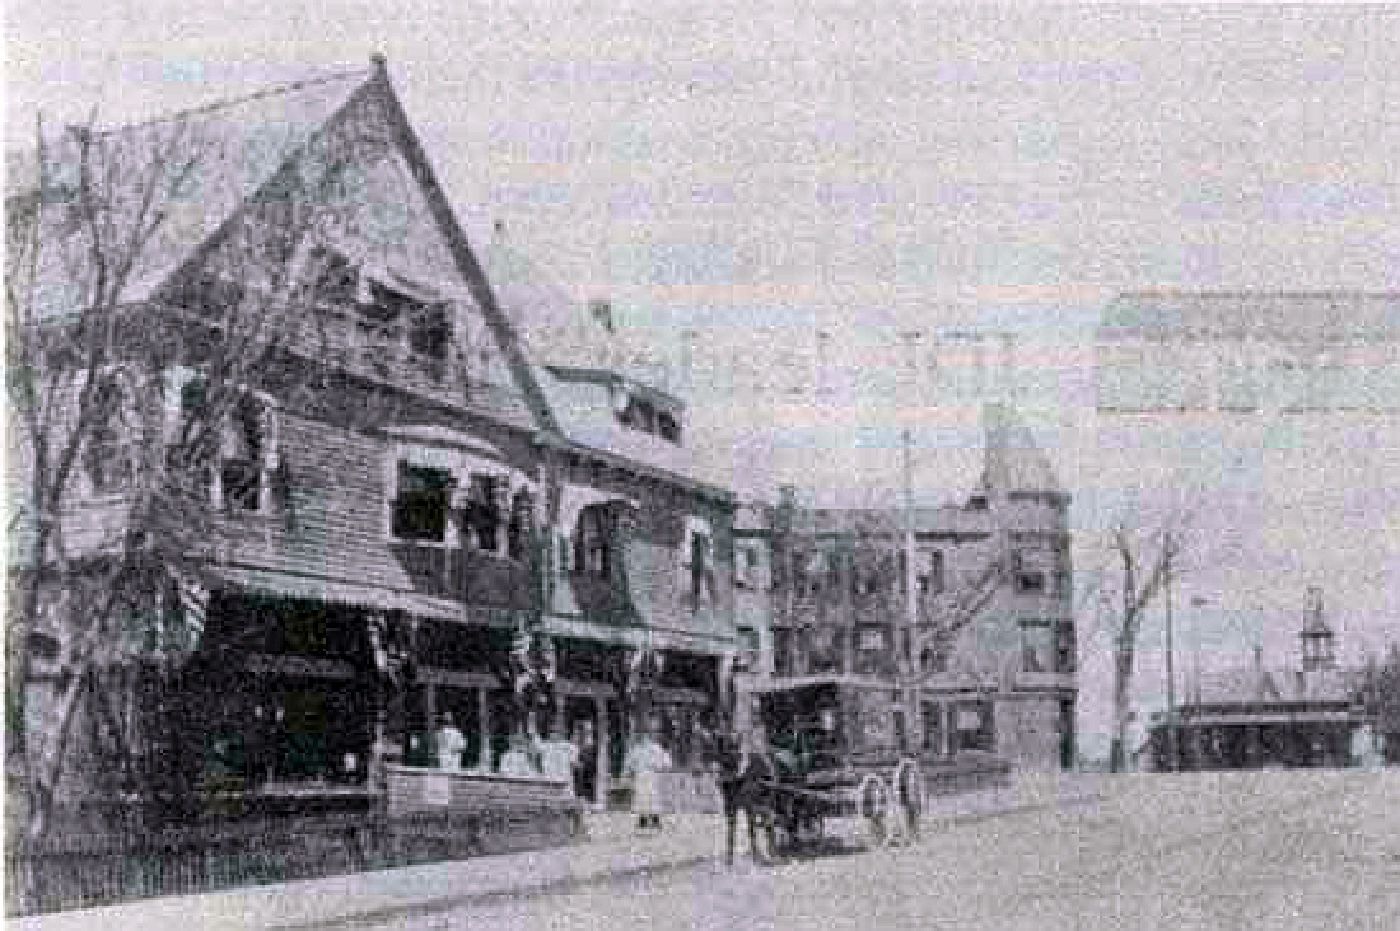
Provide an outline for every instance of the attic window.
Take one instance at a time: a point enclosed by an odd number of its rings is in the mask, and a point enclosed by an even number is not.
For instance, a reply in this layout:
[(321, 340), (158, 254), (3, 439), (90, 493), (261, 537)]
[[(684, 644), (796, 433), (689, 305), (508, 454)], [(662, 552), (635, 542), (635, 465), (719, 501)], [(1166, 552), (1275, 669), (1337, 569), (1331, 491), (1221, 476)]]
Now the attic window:
[(661, 412), (657, 417), (658, 432), (661, 437), (669, 442), (680, 443), (680, 425), (674, 416), (666, 412)]
[(344, 306), (353, 305), (356, 301), (358, 286), (358, 273), (348, 257), (337, 251), (318, 247), (313, 253), (312, 259), (316, 272), (313, 287), (314, 298), (321, 303)]

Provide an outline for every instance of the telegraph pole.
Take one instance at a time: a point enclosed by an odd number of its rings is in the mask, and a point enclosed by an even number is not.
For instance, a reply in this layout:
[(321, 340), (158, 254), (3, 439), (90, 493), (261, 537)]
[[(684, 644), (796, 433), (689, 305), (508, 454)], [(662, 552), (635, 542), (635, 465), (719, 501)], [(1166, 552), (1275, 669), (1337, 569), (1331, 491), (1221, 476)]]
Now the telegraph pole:
[(1172, 577), (1173, 543), (1170, 532), (1165, 537), (1164, 544), (1167, 548), (1164, 557), (1165, 561), (1166, 659), (1167, 694), (1166, 736), (1167, 740), (1167, 765), (1170, 771), (1179, 770), (1179, 761), (1175, 715), (1174, 656), (1172, 603)]

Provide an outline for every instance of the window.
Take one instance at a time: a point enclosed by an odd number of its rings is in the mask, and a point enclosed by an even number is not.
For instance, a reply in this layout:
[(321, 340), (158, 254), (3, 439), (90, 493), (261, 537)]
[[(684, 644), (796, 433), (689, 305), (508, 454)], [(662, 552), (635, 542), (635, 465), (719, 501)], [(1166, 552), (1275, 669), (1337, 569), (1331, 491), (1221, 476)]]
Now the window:
[(1021, 624), (1022, 671), (1029, 673), (1042, 673), (1054, 671), (1052, 649), (1052, 629), (1048, 622), (1030, 621)]
[(923, 742), (923, 749), (926, 753), (934, 755), (942, 755), (944, 751), (944, 710), (942, 705), (936, 703), (926, 702), (922, 704), (922, 713), (924, 729)]
[(692, 610), (696, 610), (703, 605), (712, 601), (716, 595), (715, 586), (713, 544), (709, 524), (700, 518), (688, 518), (685, 536), (682, 542), (681, 561), (682, 574), (681, 585), (688, 591)]
[(1017, 591), (1023, 593), (1038, 593), (1046, 590), (1046, 574), (1042, 568), (1038, 566), (1033, 558), (1021, 553), (1015, 553), (1013, 557), (1013, 570), (1016, 583)]
[(398, 466), (398, 483), (397, 494), (393, 504), (392, 532), (395, 537), (405, 540), (444, 542), (446, 538), (447, 518), (453, 479), (448, 469), (414, 465), (401, 461)]
[(944, 559), (942, 551), (933, 551), (929, 556), (929, 563), (928, 570), (918, 576), (919, 595), (924, 597), (943, 592), (945, 587), (944, 570)]
[(521, 489), (513, 498), (507, 533), (508, 539), (508, 554), (512, 559), (523, 561), (530, 557), (529, 550), (530, 542), (533, 537), (534, 523), (534, 506), (533, 497), (528, 490)]
[(656, 431), (656, 410), (649, 402), (641, 401), (635, 403), (631, 419), (632, 424), (638, 429), (644, 432), (652, 433)]
[(879, 628), (864, 628), (859, 631), (858, 642), (858, 649), (863, 652), (881, 651), (885, 649), (886, 644), (884, 631)]
[(91, 490), (96, 496), (117, 493), (129, 488), (134, 478), (134, 466), (129, 448), (122, 437), (133, 428), (129, 422), (126, 394), (115, 380), (105, 379), (94, 391), (92, 402), (93, 427), (84, 441), (82, 463)]
[(676, 417), (667, 412), (660, 412), (657, 417), (658, 433), (664, 439), (670, 442), (679, 444), (680, 440), (680, 426)]
[(741, 670), (750, 670), (756, 667), (760, 650), (760, 635), (755, 629), (744, 627), (740, 627), (736, 629), (738, 644), (735, 666)]
[(416, 304), (412, 307), (409, 318), (409, 348), (414, 353), (439, 362), (446, 360), (450, 335), (447, 307), (444, 303), (436, 303)]
[(311, 261), (313, 265), (313, 298), (322, 303), (341, 306), (355, 305), (359, 286), (358, 271), (343, 253), (317, 246), (312, 252)]
[(214, 403), (207, 380), (190, 369), (175, 370), (168, 384), (178, 399), (178, 414), (168, 423), (170, 442), (166, 456), (169, 469), (193, 471), (211, 503), (231, 513), (255, 513), (263, 511), (271, 501), (271, 479), (277, 467), (277, 421), (272, 403), (264, 397), (249, 391), (229, 387), (220, 393), (227, 403)]
[(1060, 622), (1056, 627), (1056, 664), (1055, 668), (1057, 672), (1066, 673), (1071, 673), (1075, 671), (1077, 666), (1077, 653), (1074, 627), (1071, 622)]
[(473, 474), (470, 478), (469, 494), (466, 502), (464, 519), (467, 546), (484, 551), (497, 553), (500, 549), (500, 529), (504, 522), (502, 513), (506, 487), (503, 479), (496, 476)]
[(956, 744), (957, 749), (990, 752), (994, 750), (995, 742), (993, 704), (989, 701), (959, 702), (955, 712)]
[(244, 395), (234, 405), (224, 429), (222, 454), (220, 464), (220, 481), (223, 505), (228, 510), (238, 512), (255, 512), (261, 509), (266, 454), (264, 431), (264, 406), (254, 398)]
[(612, 524), (606, 507), (594, 505), (583, 509), (580, 515), (577, 535), (575, 541), (575, 560), (574, 571), (607, 577), (611, 573), (613, 566), (612, 539)]

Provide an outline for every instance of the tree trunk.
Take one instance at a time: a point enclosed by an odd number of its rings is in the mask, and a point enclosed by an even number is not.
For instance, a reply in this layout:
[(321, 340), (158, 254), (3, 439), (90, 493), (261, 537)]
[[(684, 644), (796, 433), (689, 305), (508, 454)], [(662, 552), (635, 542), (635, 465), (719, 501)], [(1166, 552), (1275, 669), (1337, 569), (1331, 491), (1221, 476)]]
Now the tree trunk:
[(55, 699), (53, 715), (47, 717), (51, 724), (46, 730), (52, 735), (40, 754), (29, 753), (30, 766), (26, 774), (29, 784), (29, 807), (26, 834), (30, 841), (42, 839), (50, 828), (65, 757), (66, 746), (80, 698), (87, 683), (88, 671), (85, 665), (72, 672)]

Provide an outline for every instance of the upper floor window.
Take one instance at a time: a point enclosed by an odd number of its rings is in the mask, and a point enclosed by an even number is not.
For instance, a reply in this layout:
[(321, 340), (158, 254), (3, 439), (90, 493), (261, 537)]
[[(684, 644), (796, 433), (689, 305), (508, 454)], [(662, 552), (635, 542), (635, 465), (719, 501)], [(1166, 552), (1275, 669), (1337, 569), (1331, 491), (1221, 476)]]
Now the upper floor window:
[[(178, 386), (177, 423), (173, 425), (173, 443), (167, 457), (173, 467), (194, 470), (205, 493), (215, 506), (233, 513), (262, 513), (270, 508), (272, 497), (272, 480), (279, 458), (276, 414), (273, 403), (267, 396), (237, 387), (214, 391), (203, 376), (190, 370), (178, 370), (171, 387)], [(204, 436), (211, 438), (207, 444), (199, 439)]]
[(735, 585), (744, 588), (760, 588), (760, 583), (759, 573), (760, 569), (759, 551), (755, 544), (745, 544), (737, 548), (736, 573)]
[(398, 464), (396, 493), (392, 513), (392, 532), (394, 537), (405, 540), (446, 542), (450, 501), (453, 478), (449, 469), (412, 464), (401, 460)]
[(1026, 621), (1021, 624), (1022, 671), (1029, 673), (1055, 672), (1055, 658), (1053, 654), (1052, 629), (1048, 623), (1040, 621)]
[(682, 544), (682, 582), (687, 588), (692, 610), (696, 610), (703, 605), (712, 602), (716, 594), (716, 584), (712, 535), (708, 523), (698, 518), (688, 518), (685, 537)]
[(578, 530), (575, 541), (574, 571), (603, 576), (609, 575), (613, 566), (613, 527), (607, 510), (604, 506), (594, 505), (583, 509), (580, 515)]
[(84, 441), (82, 451), (82, 467), (92, 493), (98, 495), (119, 493), (130, 487), (135, 477), (135, 469), (128, 438), (135, 427), (127, 393), (115, 379), (107, 378), (95, 389), (92, 402), (92, 426)]
[(507, 526), (508, 484), (505, 478), (499, 475), (473, 473), (470, 478), (463, 516), (463, 531), (468, 547), (487, 552), (498, 553), (502, 551), (502, 530)]
[(921, 595), (941, 594), (945, 589), (945, 574), (944, 555), (942, 551), (935, 550), (929, 554), (929, 558), (927, 571), (918, 576), (919, 591)]
[(991, 701), (978, 700), (958, 703), (955, 711), (954, 720), (956, 735), (956, 748), (960, 750), (975, 750), (989, 752), (995, 750), (994, 706)]
[(220, 482), (224, 506), (232, 511), (255, 512), (261, 510), (265, 480), (264, 472), (267, 457), (265, 427), (266, 412), (263, 404), (248, 395), (242, 395), (235, 401), (223, 429), (223, 446), (220, 465)]
[(1023, 553), (1015, 553), (1013, 557), (1013, 570), (1017, 591), (1024, 593), (1038, 593), (1046, 590), (1046, 573), (1034, 557)]

